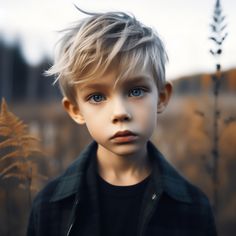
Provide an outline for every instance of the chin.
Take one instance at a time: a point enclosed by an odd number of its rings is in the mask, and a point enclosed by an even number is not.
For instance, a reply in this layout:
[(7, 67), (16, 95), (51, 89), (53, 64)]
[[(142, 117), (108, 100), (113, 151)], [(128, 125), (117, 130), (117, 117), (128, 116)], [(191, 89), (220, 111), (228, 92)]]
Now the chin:
[(124, 144), (115, 145), (115, 147), (112, 147), (110, 151), (117, 155), (122, 156), (129, 156), (138, 154), (141, 151), (140, 144), (128, 143)]

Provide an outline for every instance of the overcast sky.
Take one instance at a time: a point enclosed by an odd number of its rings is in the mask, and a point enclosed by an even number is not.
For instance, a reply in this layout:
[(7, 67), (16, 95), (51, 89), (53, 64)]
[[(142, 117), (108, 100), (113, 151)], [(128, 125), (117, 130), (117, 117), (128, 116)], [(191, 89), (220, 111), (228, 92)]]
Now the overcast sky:
[[(211, 21), (215, 0), (116, 0), (82, 0), (78, 1), (66, 0), (0, 0), (0, 37), (9, 44), (13, 44), (16, 40), (20, 40), (24, 56), (29, 63), (36, 64), (40, 62), (45, 55), (52, 56), (55, 43), (59, 36), (57, 31), (67, 26), (72, 22), (84, 16), (76, 10), (73, 4), (76, 4), (84, 10), (93, 11), (100, 11), (120, 10), (133, 13), (137, 18), (147, 25), (154, 27), (158, 32), (165, 44), (169, 57), (169, 63), (167, 67), (167, 78), (172, 79), (184, 75), (202, 72), (212, 72), (215, 68), (213, 59), (209, 52), (212, 43), (208, 39), (210, 32), (209, 24)], [(228, 69), (236, 66), (236, 0), (221, 0), (224, 14), (227, 16), (226, 21), (229, 24), (227, 28), (229, 35), (224, 44), (221, 62), (224, 69)]]

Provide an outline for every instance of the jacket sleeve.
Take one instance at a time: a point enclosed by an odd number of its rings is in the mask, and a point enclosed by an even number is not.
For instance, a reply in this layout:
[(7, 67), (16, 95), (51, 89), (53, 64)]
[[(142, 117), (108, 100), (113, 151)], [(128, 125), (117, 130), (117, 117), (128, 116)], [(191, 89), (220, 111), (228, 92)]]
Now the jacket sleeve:
[(27, 229), (27, 234), (25, 235), (30, 236), (35, 236), (37, 235), (36, 228), (36, 217), (37, 213), (35, 207), (33, 206), (31, 210), (30, 216), (29, 217)]
[(210, 205), (209, 203), (209, 208), (208, 213), (209, 211), (208, 217), (207, 232), (207, 234), (205, 235), (210, 236), (217, 236), (217, 232), (214, 216), (212, 210), (210, 206)]

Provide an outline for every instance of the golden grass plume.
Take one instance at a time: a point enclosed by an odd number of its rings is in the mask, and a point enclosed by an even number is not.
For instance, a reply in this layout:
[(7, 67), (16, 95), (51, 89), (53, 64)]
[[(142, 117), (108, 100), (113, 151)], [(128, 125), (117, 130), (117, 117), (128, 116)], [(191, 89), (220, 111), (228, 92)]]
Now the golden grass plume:
[(5, 164), (1, 171), (0, 168), (0, 177), (3, 179), (14, 177), (20, 180), (20, 187), (29, 187), (30, 191), (36, 188), (32, 185), (32, 179), (35, 178), (45, 179), (46, 177), (40, 174), (38, 170), (38, 166), (35, 161), (35, 157), (44, 155), (40, 147), (40, 143), (39, 139), (29, 134), (27, 130), (27, 125), (15, 115), (11, 112), (8, 109), (5, 99), (3, 98), (1, 103), (0, 122), (0, 164)]

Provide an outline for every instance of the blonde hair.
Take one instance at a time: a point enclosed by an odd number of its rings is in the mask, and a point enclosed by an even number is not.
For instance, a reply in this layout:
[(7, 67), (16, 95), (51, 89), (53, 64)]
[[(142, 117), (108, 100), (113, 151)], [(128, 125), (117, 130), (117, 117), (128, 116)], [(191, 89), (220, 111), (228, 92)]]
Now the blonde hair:
[(72, 102), (76, 103), (75, 85), (97, 78), (108, 70), (114, 65), (119, 69), (119, 79), (125, 78), (137, 68), (149, 66), (152, 70), (158, 89), (161, 90), (165, 83), (165, 64), (167, 60), (167, 56), (162, 42), (158, 35), (152, 28), (148, 27), (137, 21), (135, 17), (122, 12), (90, 13), (85, 12), (79, 8), (81, 12), (91, 15), (76, 23), (70, 28), (63, 30), (64, 34), (60, 41), (60, 47), (53, 66), (47, 71), (47, 75), (56, 75), (55, 82), (59, 81), (60, 88), (63, 94)]

